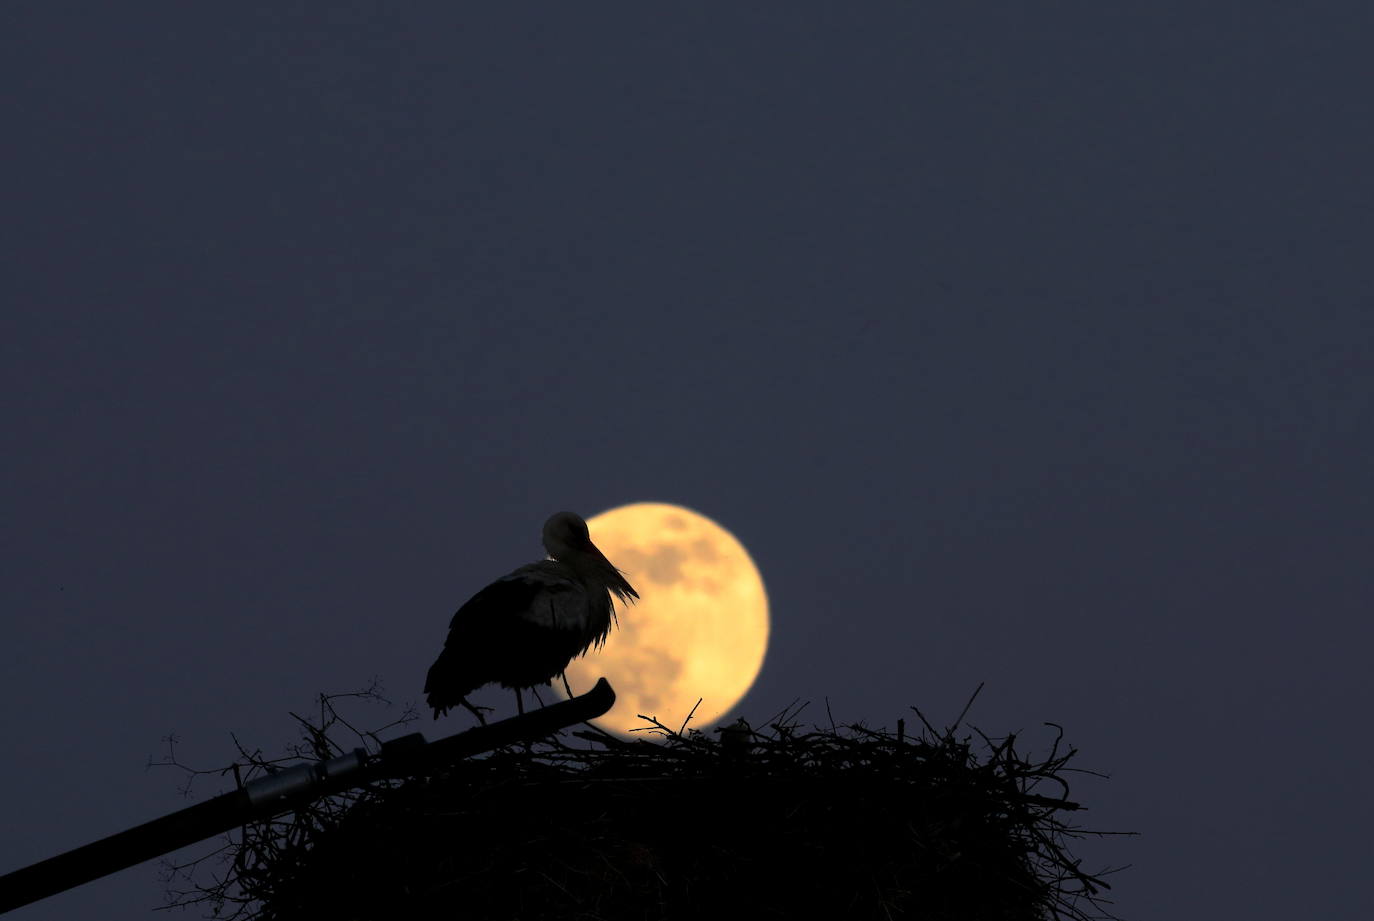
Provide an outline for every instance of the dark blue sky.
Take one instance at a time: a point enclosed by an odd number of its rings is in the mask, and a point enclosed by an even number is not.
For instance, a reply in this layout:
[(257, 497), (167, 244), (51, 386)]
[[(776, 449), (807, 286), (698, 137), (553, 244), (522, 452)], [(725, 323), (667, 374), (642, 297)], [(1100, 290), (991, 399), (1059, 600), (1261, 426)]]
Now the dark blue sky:
[[(837, 718), (892, 725), (911, 703), (947, 722), (984, 680), (971, 720), (994, 735), (1062, 722), (1084, 765), (1114, 775), (1079, 789), (1093, 825), (1144, 833), (1082, 848), (1088, 865), (1134, 863), (1116, 882), (1124, 918), (1369, 916), (1367, 787), (1374, 415), (1374, 106), (1369, 95), (1374, 14), (1366, 3), (1251, 3), (639, 4), (240, 3), (227, 10), (178, 3), (9, 5), (0, 28), (3, 107), (3, 584), (3, 872), (181, 806), (174, 775), (143, 769), (172, 729), (198, 766), (231, 761), (230, 732), (272, 751), (294, 736), (287, 711), (379, 676), (396, 700), (415, 700), (453, 609), (489, 579), (538, 556), (538, 529), (549, 512), (658, 499), (717, 518), (751, 549), (773, 601), (773, 646), (744, 714), (763, 718), (794, 698), (829, 699)], [(146, 865), (14, 914), (16, 919), (145, 918), (161, 891)]]

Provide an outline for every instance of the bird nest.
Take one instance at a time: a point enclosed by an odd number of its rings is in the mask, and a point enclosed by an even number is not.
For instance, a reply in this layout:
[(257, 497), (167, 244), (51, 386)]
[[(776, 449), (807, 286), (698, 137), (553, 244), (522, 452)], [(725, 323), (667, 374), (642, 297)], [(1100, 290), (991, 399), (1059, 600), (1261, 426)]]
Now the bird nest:
[[(1082, 807), (1068, 799), (1071, 750), (1056, 736), (1048, 753), (1035, 759), (1017, 752), (1015, 739), (923, 727), (913, 738), (899, 719), (895, 732), (848, 724), (803, 728), (795, 705), (754, 730), (743, 723), (708, 733), (646, 720), (642, 739), (627, 742), (592, 727), (506, 747), (428, 773), (374, 784), (241, 829), (212, 854), (169, 869), (169, 906), (200, 906), (231, 919), (421, 918), (669, 919), (748, 914), (756, 918), (1107, 919), (1104, 873), (1084, 873), (1067, 848), (1073, 839), (1110, 833), (1076, 829), (1066, 816)], [(308, 744), (292, 754), (328, 758), (340, 753), (333, 737), (353, 730), (325, 696), (318, 721), (302, 720)], [(241, 749), (240, 777), (270, 763)], [(376, 733), (357, 733), (364, 742), (377, 743)]]

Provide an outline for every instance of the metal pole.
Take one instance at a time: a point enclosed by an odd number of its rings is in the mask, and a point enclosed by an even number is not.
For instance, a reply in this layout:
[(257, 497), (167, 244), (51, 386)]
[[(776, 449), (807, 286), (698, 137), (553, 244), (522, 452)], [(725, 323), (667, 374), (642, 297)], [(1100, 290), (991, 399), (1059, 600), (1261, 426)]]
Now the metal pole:
[(418, 732), (386, 744), (379, 756), (370, 756), (362, 749), (322, 762), (300, 764), (250, 782), (239, 789), (75, 849), (0, 877), (0, 914), (253, 821), (279, 814), (311, 800), (377, 780), (442, 767), (464, 758), (520, 740), (542, 738), (562, 728), (605, 714), (614, 703), (615, 694), (603, 677), (588, 693), (526, 714), (427, 743)]

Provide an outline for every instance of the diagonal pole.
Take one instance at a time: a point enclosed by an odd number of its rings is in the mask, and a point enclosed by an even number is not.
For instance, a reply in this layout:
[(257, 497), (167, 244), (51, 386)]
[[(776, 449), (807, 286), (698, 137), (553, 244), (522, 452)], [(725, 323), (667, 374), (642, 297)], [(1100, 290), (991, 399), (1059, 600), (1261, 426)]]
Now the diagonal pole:
[(615, 693), (603, 677), (588, 693), (517, 717), (483, 726), (428, 743), (419, 732), (388, 742), (377, 756), (369, 755), (363, 748), (323, 762), (305, 762), (248, 783), (244, 787), (15, 871), (0, 878), (0, 914), (12, 910), (253, 821), (286, 812), (312, 800), (378, 780), (440, 768), (470, 756), (516, 742), (543, 738), (565, 727), (601, 716), (615, 703)]

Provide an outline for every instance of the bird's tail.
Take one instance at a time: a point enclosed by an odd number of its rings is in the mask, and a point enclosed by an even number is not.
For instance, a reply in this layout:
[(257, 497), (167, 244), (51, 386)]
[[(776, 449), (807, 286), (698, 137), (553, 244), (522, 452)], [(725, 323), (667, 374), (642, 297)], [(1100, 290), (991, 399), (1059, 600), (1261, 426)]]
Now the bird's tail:
[(451, 649), (446, 647), (429, 669), (424, 687), (427, 705), (433, 709), (436, 720), (454, 707), (463, 704), (466, 696), (477, 688), (483, 682), (470, 680), (466, 674), (468, 670)]

